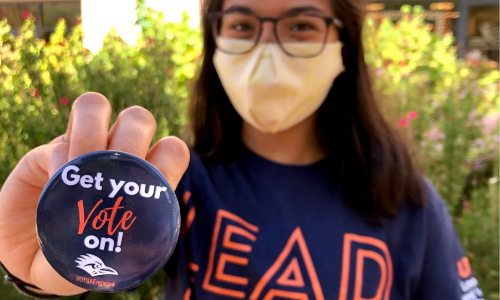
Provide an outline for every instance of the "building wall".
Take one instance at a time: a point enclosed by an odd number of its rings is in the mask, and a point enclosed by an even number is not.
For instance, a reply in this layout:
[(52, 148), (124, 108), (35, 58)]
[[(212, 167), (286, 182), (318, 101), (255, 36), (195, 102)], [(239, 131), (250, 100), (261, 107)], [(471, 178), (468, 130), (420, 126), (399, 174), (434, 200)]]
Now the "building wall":
[(466, 37), (466, 54), (473, 55), (477, 55), (482, 54), (498, 62), (499, 60), (499, 12), (500, 12), (498, 3), (495, 5), (478, 5), (470, 6), (468, 15)]
[(21, 26), (23, 19), (28, 15), (32, 15), (36, 17), (37, 33), (38, 37), (43, 38), (48, 38), (54, 27), (60, 17), (64, 18), (70, 28), (75, 24), (80, 14), (80, 0), (47, 0), (43, 1), (29, 0), (0, 0), (0, 19), (7, 18), (8, 24), (11, 25), (13, 34), (17, 34), (19, 26)]
[(373, 8), (369, 15), (377, 17), (386, 17), (390, 18), (395, 22), (400, 16), (399, 10), (402, 5), (406, 4), (423, 6), (427, 15), (427, 22), (434, 24), (434, 30), (439, 34), (451, 33), (454, 35), (459, 56), (466, 58), (477, 58), (481, 56), (485, 56), (492, 60), (499, 61), (499, 4), (498, 0), (453, 0), (449, 1), (409, 0), (370, 0), (368, 8)]
[[(136, 35), (134, 31), (134, 25), (136, 21), (135, 0), (11, 0), (0, 0), (0, 19), (7, 18), (9, 24), (13, 27), (12, 32), (16, 35), (26, 13), (36, 16), (37, 34), (39, 38), (48, 38), (59, 17), (65, 18), (70, 29), (81, 15), (83, 29), (86, 36), (84, 42), (86, 47), (95, 53), (101, 48), (104, 38), (112, 28), (115, 28), (125, 41), (131, 45), (136, 43)], [(199, 0), (146, 0), (147, 5), (158, 11), (162, 11), (168, 21), (175, 22), (181, 21), (183, 11), (187, 11), (192, 20), (190, 24), (193, 28), (199, 25)]]
[[(15, 35), (25, 13), (33, 14), (36, 18), (37, 32), (38, 37), (47, 39), (59, 17), (65, 18), (69, 28), (74, 25), (79, 15), (81, 15), (85, 37), (85, 46), (95, 53), (102, 47), (103, 40), (111, 28), (115, 28), (125, 41), (132, 45), (136, 43), (136, 35), (134, 31), (134, 25), (136, 21), (135, 0), (0, 0), (0, 19), (7, 18), (9, 23), (13, 27), (12, 31)], [(443, 2), (424, 0), (368, 0), (369, 16), (376, 18), (387, 17), (395, 21), (400, 17), (399, 9), (403, 4), (422, 5), (426, 11), (427, 21), (434, 25), (434, 29), (438, 34), (451, 33), (455, 36), (460, 57), (484, 55), (494, 60), (499, 61), (499, 0), (454, 0)], [(180, 22), (183, 11), (187, 11), (192, 19), (191, 26), (196, 27), (199, 23), (199, 0), (146, 0), (146, 3), (158, 11), (164, 12), (166, 19), (172, 22)]]

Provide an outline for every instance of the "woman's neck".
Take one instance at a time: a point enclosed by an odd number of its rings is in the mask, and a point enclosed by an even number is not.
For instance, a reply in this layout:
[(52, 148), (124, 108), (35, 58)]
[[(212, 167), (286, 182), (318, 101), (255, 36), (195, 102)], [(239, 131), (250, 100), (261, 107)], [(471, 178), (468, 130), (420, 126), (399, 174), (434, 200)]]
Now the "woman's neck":
[(257, 154), (265, 158), (278, 163), (294, 165), (306, 165), (314, 163), (324, 158), (328, 152), (326, 148), (322, 146), (318, 138), (316, 124), (317, 113), (315, 113), (300, 123), (289, 129), (274, 134), (264, 133), (256, 129), (243, 120), (242, 133), (242, 138), (244, 145)]

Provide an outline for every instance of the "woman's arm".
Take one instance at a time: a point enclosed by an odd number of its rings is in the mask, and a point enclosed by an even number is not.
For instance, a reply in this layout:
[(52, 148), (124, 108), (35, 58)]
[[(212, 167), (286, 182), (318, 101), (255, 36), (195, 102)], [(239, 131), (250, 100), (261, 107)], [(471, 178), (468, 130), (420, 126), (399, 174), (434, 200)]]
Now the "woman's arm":
[(468, 259), (464, 253), (450, 217), (447, 207), (443, 200), (431, 184), (427, 182), (427, 190), (428, 196), (425, 211), (425, 223), (426, 231), (424, 263), (421, 276), (413, 299), (423, 299), (430, 300), (447, 299), (452, 300), (457, 299), (465, 299), (470, 300), (483, 299), (483, 295), (473, 274)]

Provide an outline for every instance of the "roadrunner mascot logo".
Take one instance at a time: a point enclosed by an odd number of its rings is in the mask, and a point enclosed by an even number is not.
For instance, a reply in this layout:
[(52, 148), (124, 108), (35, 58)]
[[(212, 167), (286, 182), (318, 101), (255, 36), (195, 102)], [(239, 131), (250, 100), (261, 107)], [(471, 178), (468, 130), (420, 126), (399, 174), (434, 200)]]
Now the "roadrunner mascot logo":
[(102, 275), (119, 275), (115, 270), (111, 268), (106, 266), (102, 260), (98, 257), (94, 255), (86, 253), (86, 255), (82, 255), (74, 261), (78, 264), (77, 267), (85, 271), (90, 275), (94, 277)]

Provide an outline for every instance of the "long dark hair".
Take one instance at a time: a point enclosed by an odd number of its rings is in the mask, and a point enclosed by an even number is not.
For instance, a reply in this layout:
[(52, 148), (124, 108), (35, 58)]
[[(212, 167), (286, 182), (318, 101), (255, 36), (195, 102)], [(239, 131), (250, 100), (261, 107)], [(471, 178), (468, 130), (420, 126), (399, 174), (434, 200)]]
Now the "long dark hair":
[[(365, 62), (362, 41), (362, 31), (365, 13), (364, 8), (365, 2), (360, 0), (333, 0), (332, 3), (335, 14), (344, 24), (344, 28), (339, 31), (341, 40), (344, 44), (342, 53), (346, 71), (337, 77), (326, 99), (319, 110), (317, 120), (321, 140), (329, 150), (332, 174), (339, 180), (344, 200), (355, 210), (370, 219), (378, 221), (385, 217), (394, 217), (399, 206), (405, 202), (419, 204), (423, 203), (424, 195), (422, 176), (413, 164), (407, 147), (400, 136), (389, 126), (376, 103), (368, 70)], [(191, 125), (194, 133), (193, 142), (193, 149), (208, 161), (214, 163), (222, 163), (237, 159), (244, 149), (241, 139), (242, 120), (233, 107), (221, 84), (212, 60), (216, 47), (208, 14), (222, 9), (223, 0), (205, 0), (201, 8), (204, 42), (203, 62), (196, 84), (190, 109)]]

